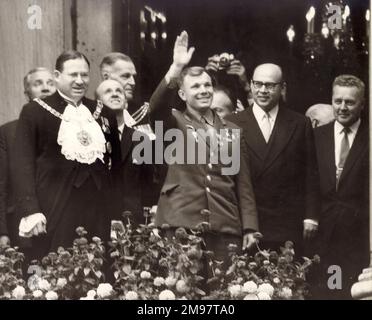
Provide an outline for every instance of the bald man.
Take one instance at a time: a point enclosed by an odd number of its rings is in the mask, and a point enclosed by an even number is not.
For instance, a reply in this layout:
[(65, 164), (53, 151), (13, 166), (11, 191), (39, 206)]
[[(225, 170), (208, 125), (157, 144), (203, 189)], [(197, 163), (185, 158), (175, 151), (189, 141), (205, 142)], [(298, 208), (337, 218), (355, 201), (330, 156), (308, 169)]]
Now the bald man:
[(131, 128), (133, 119), (126, 110), (127, 100), (125, 90), (120, 82), (116, 80), (109, 79), (102, 81), (96, 90), (96, 96), (108, 107), (113, 110), (116, 116), (121, 147), (121, 156), (118, 168), (119, 172), (115, 175), (117, 185), (116, 189), (118, 192), (117, 196), (120, 198), (121, 212), (128, 211), (132, 212), (132, 221), (136, 223), (143, 223), (144, 219), (142, 205), (142, 191), (141, 182), (142, 166), (136, 164), (136, 160), (132, 156), (132, 151), (136, 143), (132, 139), (132, 135), (135, 130)]
[(303, 239), (311, 239), (315, 234), (317, 229), (318, 197), (318, 178), (314, 142), (311, 123), (309, 119), (283, 106), (280, 102), (280, 97), (285, 93), (286, 85), (283, 79), (282, 69), (277, 65), (268, 63), (256, 66), (251, 82), (251, 89), (254, 101), (253, 106), (235, 115), (228, 116), (227, 119), (242, 127), (249, 152), (253, 188), (256, 198), (259, 223), (259, 228), (264, 237), (260, 244), (261, 248), (279, 250), (286, 240), (290, 240), (295, 243), (296, 253), (300, 255), (303, 245)]
[(335, 120), (334, 112), (333, 109), (332, 105), (326, 104), (316, 104), (310, 107), (309, 107), (305, 114), (306, 116), (310, 118), (313, 128), (319, 127), (327, 124)]

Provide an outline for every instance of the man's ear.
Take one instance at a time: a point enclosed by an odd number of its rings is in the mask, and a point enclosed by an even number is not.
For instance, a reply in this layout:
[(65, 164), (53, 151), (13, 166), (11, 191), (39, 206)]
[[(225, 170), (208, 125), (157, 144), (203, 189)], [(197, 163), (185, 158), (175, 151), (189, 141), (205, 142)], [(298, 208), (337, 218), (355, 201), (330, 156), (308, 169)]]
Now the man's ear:
[(281, 86), (282, 86), (281, 91), (281, 96), (284, 103), (288, 102), (287, 101), (287, 86), (286, 82), (283, 82)]
[(178, 94), (181, 99), (181, 100), (186, 101), (186, 99), (185, 92), (181, 89), (179, 89), (178, 92)]
[(58, 83), (61, 73), (61, 72), (57, 70), (54, 70), (54, 77), (55, 81), (57, 81)]
[(109, 73), (107, 71), (103, 71), (102, 76), (102, 77), (104, 80), (108, 80), (109, 78)]

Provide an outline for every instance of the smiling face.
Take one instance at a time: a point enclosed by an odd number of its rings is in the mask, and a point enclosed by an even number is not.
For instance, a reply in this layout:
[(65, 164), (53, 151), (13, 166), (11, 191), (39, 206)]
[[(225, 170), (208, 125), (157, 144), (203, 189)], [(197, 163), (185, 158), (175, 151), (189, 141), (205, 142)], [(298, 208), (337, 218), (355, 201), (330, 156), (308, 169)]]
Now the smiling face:
[(97, 95), (99, 98), (106, 106), (115, 111), (119, 110), (123, 110), (125, 103), (125, 98), (124, 91), (122, 86), (118, 81), (114, 80), (105, 80), (98, 86), (97, 91)]
[(178, 93), (181, 99), (185, 102), (187, 107), (192, 109), (198, 113), (204, 114), (210, 107), (212, 102), (213, 96), (213, 87), (211, 77), (206, 73), (204, 72), (199, 75), (194, 76), (192, 75), (187, 75), (184, 77), (183, 82)]
[(264, 64), (257, 67), (254, 72), (251, 83), (251, 90), (253, 98), (256, 104), (261, 107), (264, 111), (268, 112), (278, 104), (281, 96), (285, 90), (285, 85), (282, 81), (282, 72), (279, 66), (272, 64)]
[(332, 100), (332, 104), (336, 120), (343, 126), (348, 127), (355, 123), (359, 119), (364, 106), (363, 103), (363, 94), (356, 86), (350, 87), (335, 85), (333, 88)]
[(65, 95), (74, 101), (79, 102), (84, 96), (88, 88), (90, 78), (89, 77), (89, 67), (86, 61), (82, 58), (78, 58), (65, 61), (63, 65), (62, 71), (55, 70), (55, 79), (58, 89)]
[(40, 98), (42, 99), (54, 93), (56, 90), (54, 81), (53, 76), (50, 71), (42, 70), (44, 71), (37, 71), (29, 75), (28, 80), (28, 86), (26, 92), (25, 92), (30, 99), (31, 100), (35, 98)]

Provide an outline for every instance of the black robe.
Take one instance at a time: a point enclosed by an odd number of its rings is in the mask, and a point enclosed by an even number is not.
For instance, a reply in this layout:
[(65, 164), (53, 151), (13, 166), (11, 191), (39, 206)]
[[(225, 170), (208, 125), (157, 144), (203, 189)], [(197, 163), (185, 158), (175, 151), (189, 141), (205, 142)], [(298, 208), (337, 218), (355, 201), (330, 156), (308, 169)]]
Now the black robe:
[[(47, 234), (33, 238), (32, 257), (40, 258), (49, 251), (56, 250), (58, 246), (71, 247), (73, 240), (78, 237), (75, 232), (76, 227), (81, 226), (87, 229), (89, 237), (98, 236), (104, 239), (109, 239), (110, 227), (110, 220), (117, 217), (118, 212), (116, 208), (117, 200), (117, 191), (113, 188), (112, 176), (116, 171), (118, 161), (120, 157), (120, 147), (115, 116), (108, 108), (104, 107), (100, 116), (97, 121), (104, 133), (107, 143), (111, 143), (111, 148), (106, 145), (105, 164), (98, 160), (89, 165), (66, 159), (61, 153), (61, 147), (57, 142), (57, 138), (61, 120), (33, 101), (25, 105), (21, 113), (16, 133), (15, 144), (15, 161), (16, 167), (14, 180), (17, 203), (16, 208), (18, 220), (31, 214), (40, 212), (44, 214), (47, 220)], [(43, 100), (55, 110), (62, 114), (68, 103), (57, 92)], [(96, 107), (96, 102), (83, 97), (82, 103), (93, 113)], [(104, 130), (103, 121), (109, 121), (108, 129)], [(109, 162), (111, 162), (111, 170), (109, 170)]]

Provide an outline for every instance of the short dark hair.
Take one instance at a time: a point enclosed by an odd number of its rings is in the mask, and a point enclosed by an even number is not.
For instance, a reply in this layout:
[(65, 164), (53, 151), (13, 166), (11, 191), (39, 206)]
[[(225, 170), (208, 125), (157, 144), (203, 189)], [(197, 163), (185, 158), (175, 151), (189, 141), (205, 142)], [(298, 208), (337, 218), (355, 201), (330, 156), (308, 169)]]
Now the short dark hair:
[(334, 86), (351, 87), (357, 87), (359, 90), (363, 98), (364, 98), (365, 90), (365, 85), (363, 81), (357, 77), (352, 75), (347, 74), (343, 74), (335, 78), (334, 82), (333, 80), (332, 88), (336, 87)]
[(63, 67), (65, 62), (69, 60), (82, 59), (83, 59), (87, 62), (89, 69), (90, 67), (90, 63), (88, 59), (83, 53), (73, 50), (67, 50), (69, 51), (65, 51), (60, 54), (56, 61), (55, 69), (61, 72), (63, 71)]
[(132, 59), (127, 55), (119, 52), (113, 52), (106, 54), (103, 58), (99, 66), (101, 71), (102, 71), (103, 67), (106, 66), (110, 66), (117, 62), (118, 60), (122, 60), (124, 61), (133, 63)]
[[(182, 71), (177, 81), (178, 86), (180, 87), (183, 85), (184, 79), (187, 75), (192, 76), (198, 76), (204, 73), (208, 74), (210, 76), (206, 69), (202, 67), (198, 66), (194, 66), (192, 67), (188, 67), (182, 70)], [(213, 81), (214, 80), (212, 80), (212, 84), (214, 84)], [(212, 79), (212, 77), (210, 78)]]

